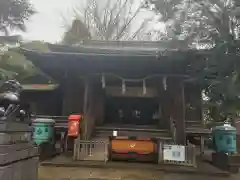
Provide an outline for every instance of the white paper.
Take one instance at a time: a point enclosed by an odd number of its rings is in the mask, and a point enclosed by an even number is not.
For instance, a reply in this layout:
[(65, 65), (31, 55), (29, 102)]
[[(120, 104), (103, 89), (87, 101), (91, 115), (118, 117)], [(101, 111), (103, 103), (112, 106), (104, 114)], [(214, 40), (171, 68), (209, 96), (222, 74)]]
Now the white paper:
[(113, 131), (113, 136), (116, 137), (117, 135), (117, 131)]
[(179, 161), (185, 161), (185, 146), (171, 145), (164, 145), (164, 149), (163, 156), (164, 160)]

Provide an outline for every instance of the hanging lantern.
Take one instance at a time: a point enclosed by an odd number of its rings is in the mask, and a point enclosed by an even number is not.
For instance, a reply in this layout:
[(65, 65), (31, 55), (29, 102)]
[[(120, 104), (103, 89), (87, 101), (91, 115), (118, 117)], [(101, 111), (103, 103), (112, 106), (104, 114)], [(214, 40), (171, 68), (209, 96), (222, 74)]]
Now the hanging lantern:
[(167, 78), (165, 77), (164, 76), (162, 81), (163, 83), (163, 87), (166, 92), (167, 88)]
[(125, 94), (126, 90), (126, 86), (125, 81), (124, 79), (122, 82), (122, 94)]
[(146, 86), (146, 82), (144, 78), (143, 83), (143, 95), (146, 95), (147, 91)]
[(102, 88), (105, 89), (106, 85), (105, 78), (104, 74), (102, 74), (101, 83), (102, 81)]

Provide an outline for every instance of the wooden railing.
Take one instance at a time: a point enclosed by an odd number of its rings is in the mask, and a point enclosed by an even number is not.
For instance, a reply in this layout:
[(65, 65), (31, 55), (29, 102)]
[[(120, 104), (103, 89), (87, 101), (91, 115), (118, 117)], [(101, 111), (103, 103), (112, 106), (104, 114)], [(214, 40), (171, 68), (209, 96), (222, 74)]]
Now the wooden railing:
[(108, 145), (109, 145), (108, 141), (94, 141), (82, 140), (79, 138), (78, 138), (74, 140), (74, 148), (73, 159), (79, 161), (101, 161), (106, 163), (108, 160)]

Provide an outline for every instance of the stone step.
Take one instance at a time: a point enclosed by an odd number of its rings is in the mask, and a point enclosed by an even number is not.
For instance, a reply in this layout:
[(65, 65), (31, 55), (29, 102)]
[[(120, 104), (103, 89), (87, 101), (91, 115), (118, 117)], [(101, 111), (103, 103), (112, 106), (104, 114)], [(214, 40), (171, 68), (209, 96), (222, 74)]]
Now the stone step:
[(2, 154), (0, 154), (0, 166), (3, 165), (11, 163), (17, 161), (25, 159), (31, 157), (37, 156), (38, 152), (38, 148), (34, 146), (26, 149), (23, 149), (18, 151), (14, 151)]
[(200, 121), (185, 121), (186, 124), (202, 124), (202, 122)]
[(186, 124), (186, 127), (200, 127), (198, 128), (203, 127), (205, 127), (201, 124)]
[(142, 132), (169, 132), (169, 129), (161, 129), (150, 127), (152, 128), (141, 126), (132, 126), (134, 127), (126, 126), (125, 127), (123, 126), (116, 127), (112, 126), (113, 127), (109, 126), (99, 126), (95, 127), (95, 130), (98, 131), (112, 131), (110, 132), (115, 131), (127, 131)]
[[(117, 131), (117, 136), (134, 136), (140, 138), (149, 138), (166, 139), (172, 139), (170, 132), (161, 132), (163, 133), (155, 132), (140, 132), (134, 131), (136, 132), (132, 131)], [(97, 130), (96, 132), (95, 130), (95, 137), (109, 137), (113, 136), (113, 132), (111, 131), (101, 131)]]
[(187, 129), (188, 128), (203, 128), (204, 126), (201, 121), (185, 121)]
[(3, 133), (4, 132), (0, 133), (0, 144), (3, 145), (5, 144), (6, 145), (14, 143), (25, 142), (30, 142), (31, 140), (31, 136), (32, 138), (31, 132), (13, 132)]
[(28, 125), (30, 124), (28, 122), (24, 122), (8, 121), (2, 121), (2, 119), (0, 119), (0, 131), (3, 132), (7, 131), (10, 132), (17, 132), (15, 131), (22, 132), (30, 132), (32, 131), (32, 127)]

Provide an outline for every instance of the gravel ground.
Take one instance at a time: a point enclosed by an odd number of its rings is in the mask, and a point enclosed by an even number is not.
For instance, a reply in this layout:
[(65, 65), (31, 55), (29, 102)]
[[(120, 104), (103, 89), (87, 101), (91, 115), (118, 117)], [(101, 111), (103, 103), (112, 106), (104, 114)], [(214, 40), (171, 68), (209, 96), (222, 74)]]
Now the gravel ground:
[(229, 177), (222, 177), (202, 176), (198, 175), (174, 174), (166, 173), (158, 171), (140, 170), (132, 170), (134, 169), (129, 170), (123, 169), (125, 170), (117, 169), (109, 169), (87, 168), (73, 168), (53, 167), (40, 167), (39, 170), (39, 180), (121, 180), (156, 180), (154, 179), (161, 180), (216, 180), (222, 180), (220, 179), (229, 180), (238, 180), (240, 179), (240, 175), (236, 175)]

